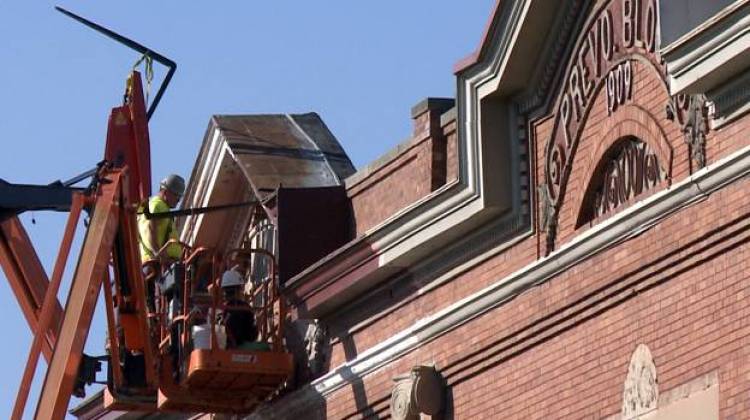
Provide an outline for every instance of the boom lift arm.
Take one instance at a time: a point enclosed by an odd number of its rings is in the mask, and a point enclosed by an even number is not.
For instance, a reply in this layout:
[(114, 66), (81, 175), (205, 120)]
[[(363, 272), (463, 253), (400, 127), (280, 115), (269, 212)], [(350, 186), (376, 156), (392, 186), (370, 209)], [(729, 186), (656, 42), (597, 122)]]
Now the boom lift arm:
[[(39, 334), (39, 319), (42, 309), (43, 300), (49, 284), (49, 279), (20, 220), (14, 213), (0, 222), (0, 264), (33, 334)], [(43, 332), (42, 351), (46, 360), (50, 360), (57, 337), (58, 326), (56, 322)], [(62, 317), (62, 308), (59, 302), (55, 300), (52, 319), (59, 321)]]
[[(44, 300), (35, 299), (36, 307), (32, 307), (22, 287), (39, 289), (36, 294), (40, 294), (43, 284), (35, 283), (27, 278), (16, 278), (19, 300), (28, 318), (38, 322), (33, 330), (35, 335), (14, 409), (13, 419), (21, 419), (38, 359), (40, 349), (53, 348), (35, 414), (36, 419), (63, 419), (77, 379), (84, 345), (102, 283), (114, 275), (115, 281), (127, 282), (129, 287), (122, 287), (117, 290), (127, 290), (134, 297), (127, 303), (121, 292), (119, 297), (124, 317), (131, 313), (141, 334), (147, 335), (149, 331), (143, 301), (139, 296), (144, 296), (134, 225), (136, 204), (150, 195), (150, 185), (144, 183), (144, 179), (150, 179), (149, 145), (145, 122), (145, 106), (139, 72), (133, 72), (129, 80), (129, 87), (125, 105), (113, 109), (110, 119), (104, 163), (100, 166), (89, 189), (68, 189), (68, 200), (64, 199), (65, 191), (55, 190), (48, 200), (37, 198), (28, 206), (15, 194), (16, 202), (4, 208), (6, 216), (29, 208), (42, 208), (65, 210), (69, 205), (71, 213), (51, 281), (42, 294)], [(84, 207), (92, 213), (64, 311), (60, 310), (56, 297), (80, 213)], [(5, 258), (1, 261), (6, 272), (13, 272), (18, 260), (23, 261), (34, 255), (28, 237), (6, 247), (9, 255), (21, 255), (15, 259)], [(3, 223), (4, 227), (23, 229), (15, 215), (10, 215)], [(115, 299), (105, 299), (109, 324), (114, 322), (114, 312), (110, 310)], [(155, 390), (155, 376), (152, 369), (146, 369), (147, 385)], [(15, 192), (39, 191), (41, 187), (15, 186)], [(146, 357), (152, 364), (154, 359), (149, 346), (145, 346)], [(119, 379), (123, 375), (119, 369), (112, 373)], [(60, 320), (59, 327), (51, 324), (52, 319)], [(144, 130), (137, 130), (136, 120)], [(38, 314), (36, 319), (29, 317), (31, 313)], [(106, 284), (105, 291), (111, 291), (111, 286)], [(110, 336), (116, 331), (111, 327)]]
[[(109, 275), (110, 256), (122, 262), (123, 246), (122, 224), (133, 233), (132, 226), (127, 226), (124, 204), (142, 200), (150, 195), (150, 153), (147, 124), (176, 69), (174, 62), (130, 40), (63, 9), (57, 8), (61, 12), (166, 65), (169, 70), (150, 108), (146, 111), (139, 74), (134, 71), (129, 79), (124, 105), (113, 109), (110, 119), (105, 154), (106, 164), (64, 183), (58, 182), (44, 186), (11, 184), (0, 180), (0, 262), (33, 333), (34, 337), (14, 408), (13, 419), (22, 417), (40, 350), (49, 364), (35, 418), (63, 419), (75, 383), (88, 330), (101, 283), (105, 274)], [(27, 210), (71, 211), (51, 283), (48, 279), (24, 228), (16, 215)], [(84, 206), (92, 212), (92, 222), (88, 230), (65, 312), (57, 300), (57, 292), (80, 212)], [(92, 175), (97, 179), (87, 191), (70, 186)], [(148, 330), (144, 314), (140, 326), (145, 335)], [(129, 257), (135, 257), (135, 267), (139, 265), (136, 254), (131, 250)], [(155, 387), (153, 374), (149, 374), (150, 386)], [(117, 235), (118, 249), (113, 251), (114, 242)], [(132, 278), (138, 288), (142, 283)], [(118, 378), (122, 376), (119, 371), (113, 373)], [(127, 191), (120, 191), (124, 184)]]
[[(173, 62), (137, 43), (58, 7), (63, 13), (169, 67), (169, 71), (150, 108), (146, 110), (140, 73), (133, 71), (128, 79), (123, 105), (112, 109), (109, 120), (104, 159), (95, 170), (64, 183), (59, 182), (46, 186), (16, 185), (0, 180), (0, 261), (34, 335), (13, 413), (13, 419), (21, 419), (40, 354), (44, 354), (48, 364), (34, 419), (63, 419), (86, 357), (82, 354), (99, 294), (103, 290), (108, 329), (107, 356), (110, 371), (104, 404), (113, 409), (232, 412), (247, 412), (274, 395), (283, 387), (293, 371), (293, 361), (283, 344), (283, 328), (286, 310), (280, 295), (275, 255), (263, 249), (241, 249), (224, 259), (219, 253), (199, 247), (185, 254), (178, 264), (188, 269), (175, 281), (182, 285), (171, 299), (182, 302), (177, 312), (168, 312), (164, 294), (154, 310), (148, 304), (147, 284), (139, 257), (136, 223), (137, 207), (150, 197), (151, 173), (148, 122), (176, 67)], [(26, 210), (71, 211), (52, 275), (49, 281), (17, 215)], [(230, 261), (245, 260), (247, 268), (258, 254), (267, 259), (270, 272), (255, 288), (251, 297), (256, 306), (240, 308), (222, 303), (220, 277)], [(237, 310), (251, 311), (258, 325), (259, 340), (247, 349), (223, 348), (218, 339), (217, 313)], [(56, 298), (82, 209), (91, 215), (64, 311)], [(193, 338), (192, 329), (201, 327), (193, 315), (196, 311), (210, 313), (210, 346), (203, 347)], [(255, 206), (263, 213), (264, 202), (255, 201), (205, 208), (172, 211), (167, 217), (191, 215), (241, 206)], [(91, 185), (85, 189), (71, 187), (87, 176), (93, 176)], [(130, 375), (134, 369), (142, 372), (141, 376)], [(149, 261), (143, 267), (151, 266), (159, 261)], [(146, 214), (147, 218), (166, 216)]]

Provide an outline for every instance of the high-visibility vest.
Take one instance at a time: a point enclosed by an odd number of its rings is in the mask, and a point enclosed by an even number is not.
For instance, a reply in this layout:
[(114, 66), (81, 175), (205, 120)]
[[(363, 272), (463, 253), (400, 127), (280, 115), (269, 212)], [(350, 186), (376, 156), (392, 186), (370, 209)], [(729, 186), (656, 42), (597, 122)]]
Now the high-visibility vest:
[[(138, 216), (137, 220), (139, 236), (139, 245), (142, 262), (155, 258), (157, 253), (169, 239), (177, 239), (177, 235), (174, 218), (167, 218), (148, 220), (143, 211), (143, 205), (138, 210)], [(150, 198), (148, 202), (148, 207), (149, 213), (153, 214), (167, 212), (170, 210), (169, 205), (160, 197), (157, 195)], [(167, 248), (166, 253), (168, 257), (176, 259), (181, 256), (182, 248), (179, 244), (173, 243)], [(150, 225), (153, 221), (156, 225), (156, 244), (151, 244)]]

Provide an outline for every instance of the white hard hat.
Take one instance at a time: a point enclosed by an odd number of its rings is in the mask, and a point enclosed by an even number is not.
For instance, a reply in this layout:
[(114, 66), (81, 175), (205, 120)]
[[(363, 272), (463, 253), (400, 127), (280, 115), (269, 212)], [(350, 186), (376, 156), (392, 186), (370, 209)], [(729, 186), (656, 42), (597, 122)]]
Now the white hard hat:
[(222, 288), (229, 287), (242, 286), (245, 282), (241, 274), (235, 270), (231, 269), (224, 272), (222, 276), (221, 286)]

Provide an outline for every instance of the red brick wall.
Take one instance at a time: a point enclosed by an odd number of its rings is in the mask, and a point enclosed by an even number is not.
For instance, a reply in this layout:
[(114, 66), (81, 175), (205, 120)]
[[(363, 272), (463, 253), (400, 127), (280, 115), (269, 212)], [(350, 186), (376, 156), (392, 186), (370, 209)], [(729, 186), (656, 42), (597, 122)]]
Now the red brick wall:
[(730, 155), (735, 152), (746, 146), (750, 143), (750, 113), (745, 115), (715, 130), (709, 131), (706, 142), (706, 152), (708, 165)]
[[(656, 73), (646, 66), (636, 62), (634, 76), (634, 98), (633, 103), (615, 111), (611, 117), (607, 118), (606, 101), (603, 91), (596, 97), (587, 123), (582, 133), (560, 212), (558, 234), (556, 245), (558, 247), (568, 242), (588, 228), (589, 224), (576, 229), (575, 225), (583, 198), (584, 191), (589, 182), (587, 169), (602, 157), (600, 153), (606, 151), (598, 148), (599, 143), (612, 127), (619, 125), (622, 135), (633, 134), (652, 145), (658, 142), (653, 134), (643, 130), (642, 113), (658, 123), (660, 133), (667, 141), (672, 152), (671, 179), (638, 197), (629, 204), (639, 201), (658, 191), (666, 188), (673, 183), (683, 180), (698, 169), (690, 161), (690, 154), (678, 121), (669, 121), (666, 117), (665, 107), (669, 98), (665, 86)], [(706, 154), (708, 166), (738, 150), (749, 143), (747, 133), (750, 128), (750, 113), (716, 130), (709, 130), (706, 139)], [(550, 136), (554, 119), (548, 118), (539, 121), (534, 127), (537, 162), (536, 169), (539, 177), (544, 177), (544, 162), (546, 139)], [(627, 205), (613, 211), (609, 216), (615, 215)], [(605, 217), (593, 222), (593, 226), (602, 221)], [(541, 212), (540, 203), (537, 203), (537, 211)]]
[[(689, 151), (681, 133), (679, 123), (667, 120), (665, 107), (669, 100), (667, 87), (653, 68), (636, 60), (633, 64), (633, 97), (632, 101), (614, 111), (611, 116), (607, 116), (607, 102), (605, 89), (601, 89), (594, 101), (592, 109), (580, 138), (559, 217), (558, 246), (567, 242), (582, 232), (575, 226), (583, 199), (584, 191), (590, 181), (588, 169), (597, 164), (607, 150), (599, 146), (609, 134), (619, 138), (626, 135), (633, 135), (655, 148), (665, 139), (672, 154), (672, 167), (660, 157), (659, 162), (671, 176), (672, 182), (680, 181), (689, 175)], [(660, 190), (670, 185), (668, 180), (650, 191), (652, 192)], [(547, 138), (542, 137), (538, 143), (543, 147)], [(628, 206), (623, 206), (613, 211), (612, 216)], [(648, 192), (639, 197), (635, 197), (635, 201), (645, 198)], [(540, 150), (538, 156), (544, 156), (544, 150)]]
[[(630, 355), (640, 342), (649, 346), (656, 362), (661, 393), (715, 370), (719, 373), (721, 418), (750, 419), (750, 307), (746, 304), (750, 291), (747, 273), (750, 254), (750, 198), (748, 180), (743, 180), (672, 216), (641, 235), (591, 259), (516, 298), (509, 303), (446, 334), (364, 378), (362, 383), (346, 386), (328, 397), (325, 406), (329, 419), (375, 415), (386, 417), (393, 376), (406, 372), (415, 364), (436, 363), (450, 385), (454, 418), (559, 419), (601, 418), (618, 413)], [(485, 284), (499, 279), (498, 272), (510, 270), (516, 259), (498, 259), (474, 270), (474, 276), (466, 276), (429, 295), (403, 313), (428, 313), (430, 304), (441, 306), (458, 298), (446, 292), (455, 284), (470, 282)], [(370, 346), (366, 336), (395, 333), (410, 322), (397, 322), (398, 317), (389, 317), (381, 325), (369, 327), (356, 346), (360, 352)]]
[[(346, 386), (327, 397), (324, 406), (328, 418), (387, 417), (393, 376), (408, 372), (413, 365), (435, 363), (446, 378), (451, 390), (453, 418), (561, 419), (601, 418), (618, 413), (630, 356), (640, 342), (649, 346), (656, 362), (661, 393), (716, 370), (719, 375), (721, 418), (750, 419), (750, 311), (747, 304), (750, 284), (747, 280), (750, 234), (750, 198), (748, 180), (743, 180), (676, 214), (638, 236), (584, 262), (506, 304), (426, 344), (364, 378), (362, 382)], [(575, 228), (574, 223), (587, 182), (586, 169), (599, 158), (594, 151), (603, 131), (622, 122), (622, 135), (633, 134), (650, 143), (658, 133), (641, 119), (644, 111), (660, 124), (659, 132), (672, 149), (671, 183), (678, 182), (690, 175), (689, 155), (678, 122), (667, 121), (664, 109), (668, 97), (657, 75), (639, 68), (635, 73), (635, 100), (608, 119), (602, 98), (596, 99), (578, 150), (561, 216), (558, 246), (571, 240), (588, 227)], [(335, 367), (428, 316), (539, 259), (544, 236), (534, 234), (428, 293), (411, 295), (355, 327), (350, 335), (338, 330), (330, 366)], [(749, 115), (709, 134), (707, 140), (708, 165), (748, 144)], [(544, 141), (549, 137), (553, 119), (540, 120), (531, 128), (537, 178), (544, 173)], [(448, 181), (455, 178), (451, 162), (455, 162), (455, 131), (447, 140)], [(362, 319), (356, 308), (337, 315), (337, 324), (351, 326)], [(651, 193), (671, 185), (666, 181)]]
[(432, 189), (430, 164), (432, 159), (431, 146), (429, 138), (422, 141), (417, 141), (409, 144), (408, 149), (383, 165), (376, 169), (364, 179), (348, 187), (347, 191), (352, 203), (357, 236), (361, 236), (364, 232), (382, 222), (392, 215), (430, 193)]
[(435, 112), (426, 112), (417, 116), (414, 121), (415, 131), (412, 138), (398, 147), (372, 166), (364, 169), (364, 173), (358, 173), (354, 175), (355, 180), (347, 180), (347, 191), (352, 203), (357, 236), (361, 236), (368, 230), (421, 199), (445, 184), (446, 178), (455, 179), (457, 172), (457, 163), (455, 137), (455, 122), (447, 130), (454, 132), (453, 137), (447, 139), (444, 130), (439, 126), (440, 114)]
[[(750, 283), (747, 278), (750, 253), (750, 181), (743, 179), (680, 211), (639, 235), (583, 262), (488, 313), (445, 334), (326, 397), (322, 407), (329, 418), (387, 417), (394, 376), (408, 372), (413, 365), (435, 363), (450, 387), (452, 418), (557, 419), (604, 418), (619, 412), (630, 356), (640, 342), (649, 346), (656, 363), (661, 393), (715, 370), (719, 375), (721, 419), (750, 419)], [(640, 62), (634, 62), (633, 99), (608, 117), (603, 93), (598, 93), (582, 133), (560, 213), (557, 247), (569, 242), (590, 226), (575, 227), (591, 167), (602, 157), (601, 140), (614, 127), (653, 145), (662, 142), (671, 152), (671, 162), (661, 161), (672, 177), (647, 193), (635, 198), (630, 205), (691, 175), (690, 157), (679, 122), (668, 120), (664, 109), (669, 100), (665, 84), (654, 70)], [(383, 302), (363, 302), (336, 314), (331, 368), (337, 367), (402, 330), (526, 266), (543, 256), (545, 234), (537, 232), (428, 292)], [(425, 137), (349, 189), (355, 209), (358, 235), (431, 192), (431, 145)], [(708, 166), (749, 144), (750, 114), (708, 134), (706, 150)], [(532, 123), (531, 132), (532, 179), (543, 180), (546, 142), (552, 133), (553, 118), (547, 117)], [(458, 178), (456, 122), (444, 126), (447, 183)], [(387, 309), (371, 314), (368, 305), (382, 303)], [(538, 202), (535, 215), (541, 214)]]
[[(409, 327), (417, 321), (439, 311), (452, 302), (462, 299), (486, 287), (495, 281), (536, 260), (536, 238), (530, 237), (512, 248), (490, 259), (483, 264), (473, 267), (440, 287), (419, 296), (415, 295), (400, 302), (398, 306), (371, 317), (365, 326), (348, 335), (349, 345), (361, 352), (383, 341), (397, 332)], [(333, 347), (331, 366), (337, 366), (347, 360), (346, 352), (341, 341), (336, 341)], [(357, 318), (356, 310), (347, 315), (352, 318)], [(338, 317), (341, 324), (346, 325), (346, 321)], [(368, 307), (362, 306), (361, 311), (367, 311)]]

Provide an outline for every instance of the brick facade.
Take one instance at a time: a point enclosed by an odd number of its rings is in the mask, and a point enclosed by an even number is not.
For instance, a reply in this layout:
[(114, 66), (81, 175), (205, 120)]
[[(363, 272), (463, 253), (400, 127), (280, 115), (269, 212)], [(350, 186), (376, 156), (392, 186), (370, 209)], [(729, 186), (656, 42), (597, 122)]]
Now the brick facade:
[[(393, 378), (418, 365), (435, 365), (446, 383), (446, 410), (439, 418), (568, 419), (619, 418), (630, 357), (639, 344), (646, 344), (654, 357), (659, 393), (680, 393), (689, 382), (713, 375), (718, 378), (720, 419), (750, 419), (750, 284), (747, 280), (750, 233), (750, 180), (736, 178), (706, 197), (679, 208), (634, 235), (612, 243), (563, 270), (465, 322), (452, 326), (378, 365), (363, 375), (350, 372), (343, 385), (320, 394), (310, 390), (327, 389), (322, 382), (290, 394), (255, 415), (259, 418), (325, 417), (330, 418), (389, 418)], [(548, 235), (541, 223), (543, 200), (535, 200), (528, 230), (520, 230), (510, 246), (432, 278), (419, 278), (405, 270), (382, 283), (378, 289), (324, 317), (331, 337), (330, 371), (344, 372), (371, 349), (384, 347), (397, 334), (430, 320), (449, 307), (482, 293), (483, 289), (503, 282), (526, 267), (544, 263), (548, 254), (579, 240), (594, 228), (621, 217), (620, 213), (658, 194), (669, 196), (675, 184), (686, 183), (699, 171), (683, 134), (686, 114), (668, 115), (667, 106), (676, 102), (670, 95), (663, 68), (632, 56), (632, 96), (609, 113), (606, 85), (592, 94), (590, 110), (584, 120), (560, 207), (553, 250), (547, 249)], [(388, 158), (348, 182), (359, 236), (459, 177), (459, 135), (455, 113), (426, 113), (416, 117), (415, 136)], [(619, 139), (632, 135), (653, 149), (665, 177), (656, 185), (604, 215), (578, 226), (587, 187), (599, 175), (595, 169)], [(723, 159), (749, 147), (750, 114), (707, 132), (705, 149), (707, 172)], [(536, 192), (547, 175), (547, 141), (553, 136), (558, 99), (545, 114), (526, 118), (532, 162), (528, 181)], [(621, 1), (599, 2), (593, 13)]]
[[(283, 285), (295, 326), (319, 325), (323, 343), (299, 340), (293, 354), (324, 356), (323, 373), (297, 359), (303, 373), (284, 392), (245, 418), (252, 419), (393, 418), (402, 394), (395, 392), (415, 366), (433, 366), (440, 376), (440, 390), (428, 395), (428, 400), (445, 400), (442, 412), (422, 419), (578, 419), (675, 420), (750, 419), (750, 266), (750, 112), (750, 87), (731, 92), (746, 76), (731, 75), (732, 66), (713, 73), (711, 92), (674, 93), (671, 74), (658, 44), (658, 0), (548, 2), (498, 1), (479, 50), (457, 67), (457, 99), (428, 98), (412, 108), (413, 134), (398, 147), (345, 180), (355, 239), (301, 271)], [(716, 116), (712, 98), (724, 104)]]
[[(327, 398), (326, 415), (333, 419), (372, 414), (387, 418), (392, 378), (418, 363), (435, 363), (446, 379), (452, 393), (452, 418), (604, 418), (619, 411), (628, 361), (637, 344), (646, 342), (655, 356), (661, 390), (669, 390), (706, 373), (718, 370), (721, 392), (721, 418), (748, 418), (750, 414), (750, 310), (746, 304), (750, 286), (747, 279), (750, 234), (748, 182), (743, 181), (661, 223), (642, 235), (589, 260), (521, 296), (511, 302), (460, 327), (365, 378), (363, 382), (342, 388)], [(336, 344), (332, 367), (346, 360), (346, 347), (365, 349), (431, 312), (425, 308), (445, 305), (447, 291), (440, 290), (426, 296), (352, 337), (356, 344)], [(475, 288), (503, 276), (517, 265), (506, 263), (475, 276), (468, 275), (457, 278), (452, 284), (472, 282)], [(697, 225), (693, 220), (707, 220)]]

